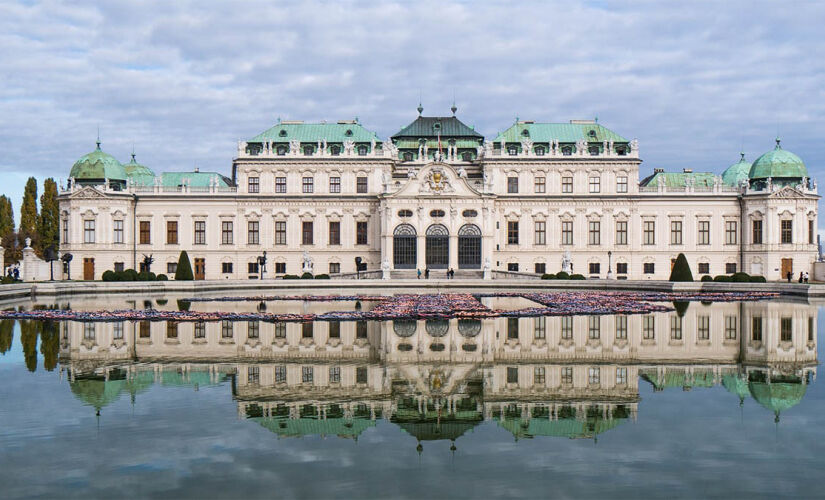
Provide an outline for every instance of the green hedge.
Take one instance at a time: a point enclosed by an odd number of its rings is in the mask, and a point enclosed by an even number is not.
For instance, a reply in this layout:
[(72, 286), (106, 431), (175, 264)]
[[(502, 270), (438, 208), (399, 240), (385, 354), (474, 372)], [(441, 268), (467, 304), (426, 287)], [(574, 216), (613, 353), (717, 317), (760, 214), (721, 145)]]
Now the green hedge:
[(305, 272), (299, 277), (302, 279), (313, 279), (313, 274), (309, 272)]
[(300, 277), (296, 275), (292, 274), (285, 274), (282, 278), (282, 279), (287, 280), (300, 279)]
[(708, 275), (703, 275), (700, 281), (705, 282), (710, 282), (714, 281), (714, 278), (712, 276)]
[(557, 279), (557, 276), (553, 274), (546, 274), (546, 273), (541, 276), (542, 281), (543, 280), (552, 280)]
[(556, 279), (563, 280), (566, 280), (571, 279), (570, 275), (566, 272), (562, 271), (558, 273), (557, 272), (555, 280)]
[(167, 276), (163, 274), (159, 275), (149, 272), (136, 273), (133, 269), (128, 269), (123, 271), (113, 271), (109, 270), (104, 272), (102, 276), (102, 281), (112, 281), (116, 282), (121, 281), (125, 282), (136, 281), (164, 281), (169, 280)]
[(747, 273), (741, 272), (736, 272), (738, 273), (734, 273), (731, 277), (731, 282), (745, 283), (750, 282), (750, 277)]
[(586, 280), (586, 278), (584, 275), (580, 274), (572, 274), (569, 279), (574, 280)]
[(713, 278), (714, 283), (715, 282), (731, 282), (732, 280), (731, 276), (725, 275), (718, 275)]
[(750, 282), (755, 283), (766, 283), (767, 281), (765, 277), (757, 275), (755, 276), (751, 275), (753, 276), (750, 276)]
[(330, 279), (330, 276), (327, 274), (319, 274), (314, 277), (314, 279)]

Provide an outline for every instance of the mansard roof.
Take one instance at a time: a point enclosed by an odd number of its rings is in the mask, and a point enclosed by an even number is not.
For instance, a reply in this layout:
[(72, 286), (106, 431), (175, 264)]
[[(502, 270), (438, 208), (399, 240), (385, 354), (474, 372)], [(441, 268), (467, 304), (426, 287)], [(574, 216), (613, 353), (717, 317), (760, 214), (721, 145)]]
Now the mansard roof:
[(466, 125), (454, 116), (444, 117), (430, 117), (418, 116), (414, 121), (392, 136), (393, 140), (404, 138), (436, 138), (439, 134), (443, 138), (474, 138), (479, 140), (483, 140), (483, 135), (474, 130), (472, 127)]
[(714, 186), (717, 177), (716, 174), (709, 172), (670, 172), (657, 171), (640, 181), (640, 186), (656, 186), (663, 185), (668, 188), (684, 188), (690, 178), (693, 186), (701, 186), (710, 187)]
[(288, 142), (292, 140), (297, 140), (301, 142), (316, 142), (325, 140), (329, 143), (342, 143), (347, 140), (351, 140), (355, 142), (366, 142), (379, 141), (377, 134), (365, 128), (356, 120), (348, 120), (335, 123), (305, 123), (301, 121), (280, 121), (272, 127), (250, 139), (246, 142)]
[(599, 124), (594, 120), (571, 120), (571, 123), (538, 123), (531, 121), (518, 121), (505, 131), (498, 134), (493, 142), (520, 142), (527, 137), (535, 143), (548, 142), (554, 140), (563, 143), (574, 143), (580, 140), (591, 142), (613, 141), (614, 143), (628, 142), (627, 139)]

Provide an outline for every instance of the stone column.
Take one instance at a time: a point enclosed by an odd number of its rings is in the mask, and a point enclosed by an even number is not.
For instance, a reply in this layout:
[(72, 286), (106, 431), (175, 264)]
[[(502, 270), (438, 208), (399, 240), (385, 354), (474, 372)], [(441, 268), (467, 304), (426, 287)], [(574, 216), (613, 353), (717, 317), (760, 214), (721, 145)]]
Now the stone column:
[(37, 270), (37, 258), (34, 250), (31, 246), (31, 238), (26, 238), (25, 242), (26, 246), (23, 250), (23, 263), (21, 277), (23, 281), (33, 281), (38, 277), (36, 276)]
[(458, 234), (450, 234), (449, 239), (449, 264), (448, 268), (454, 269), (454, 270), (458, 269)]
[(422, 271), (422, 277), (423, 279), (423, 274), (426, 267), (426, 242), (424, 234), (419, 233), (417, 236), (417, 248), (416, 252), (417, 258), (417, 268)]
[(0, 248), (0, 274), (1, 274), (0, 278), (1, 278), (5, 276), (5, 270), (4, 253), (4, 249), (1, 245)]

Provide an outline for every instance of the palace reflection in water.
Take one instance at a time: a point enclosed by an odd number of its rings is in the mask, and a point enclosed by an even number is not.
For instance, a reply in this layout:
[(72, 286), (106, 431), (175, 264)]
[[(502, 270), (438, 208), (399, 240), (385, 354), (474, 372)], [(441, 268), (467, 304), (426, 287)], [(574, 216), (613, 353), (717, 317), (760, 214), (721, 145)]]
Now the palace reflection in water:
[[(640, 383), (650, 383), (656, 391), (673, 388), (685, 390), (721, 385), (742, 401), (751, 397), (779, 420), (781, 413), (800, 403), (816, 373), (816, 306), (801, 303), (755, 302), (751, 303), (677, 304), (677, 311), (633, 316), (594, 316), (411, 321), (280, 323), (222, 321), (203, 323), (147, 322), (97, 323), (68, 322), (60, 323), (60, 364), (76, 397), (99, 410), (124, 395), (134, 398), (154, 384), (200, 387), (230, 381), (239, 417), (251, 419), (280, 436), (322, 435), (355, 438), (382, 418), (396, 424), (420, 441), (458, 438), (483, 421), (492, 421), (521, 439), (540, 435), (590, 439), (633, 418), (640, 412)], [(234, 309), (265, 307), (272, 312), (318, 312), (371, 307), (370, 302), (282, 302), (231, 304)], [(219, 303), (194, 303), (199, 310), (222, 309)]]

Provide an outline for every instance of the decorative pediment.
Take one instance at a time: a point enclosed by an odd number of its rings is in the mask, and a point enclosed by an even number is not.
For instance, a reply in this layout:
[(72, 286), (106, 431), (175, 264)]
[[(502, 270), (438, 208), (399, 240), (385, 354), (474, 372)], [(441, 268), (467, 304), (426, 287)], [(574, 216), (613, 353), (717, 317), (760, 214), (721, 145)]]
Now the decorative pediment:
[(433, 163), (424, 167), (414, 175), (409, 175), (406, 182), (397, 193), (390, 194), (389, 197), (399, 197), (428, 195), (433, 196), (472, 197), (480, 196), (482, 194), (468, 183), (463, 167), (456, 171), (449, 165), (442, 163)]
[(770, 194), (770, 198), (788, 199), (803, 198), (807, 198), (810, 196), (797, 189), (790, 186), (786, 186)]
[(86, 186), (81, 189), (69, 195), (69, 199), (102, 199), (109, 198), (105, 194), (94, 187), (90, 186)]

